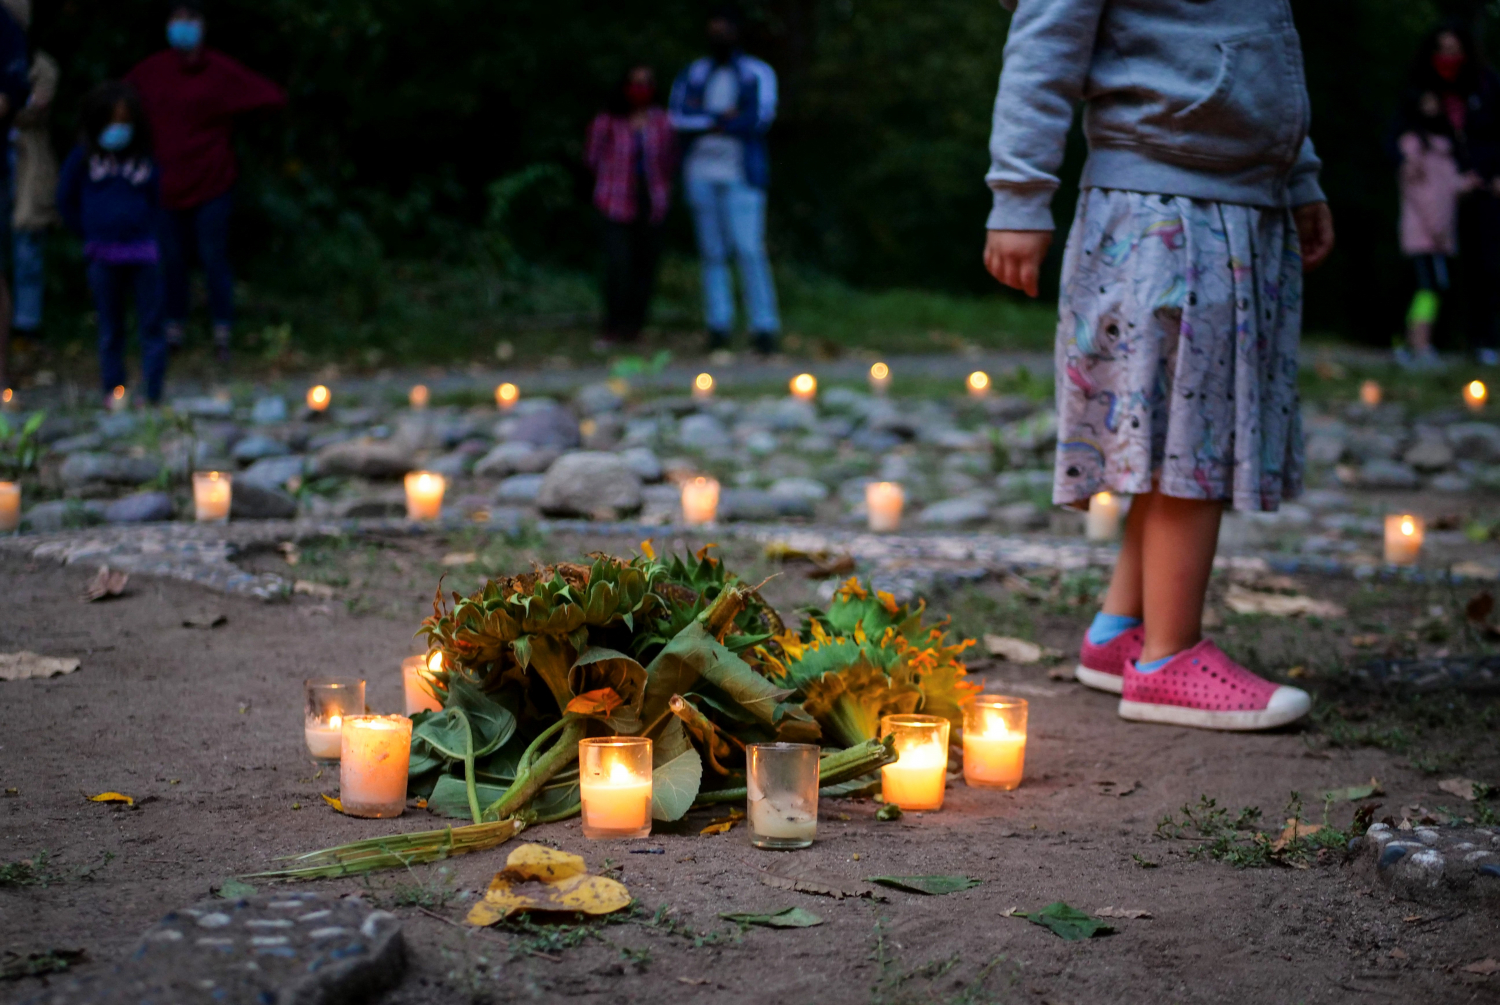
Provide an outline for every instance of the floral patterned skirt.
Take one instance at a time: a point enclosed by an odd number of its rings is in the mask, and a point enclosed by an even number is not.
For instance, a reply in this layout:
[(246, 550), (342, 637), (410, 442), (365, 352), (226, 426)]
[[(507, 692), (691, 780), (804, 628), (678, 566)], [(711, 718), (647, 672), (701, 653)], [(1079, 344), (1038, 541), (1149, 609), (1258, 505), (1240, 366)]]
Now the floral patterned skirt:
[(1158, 490), (1174, 497), (1230, 501), (1238, 510), (1272, 510), (1301, 491), (1302, 441), (1297, 376), (1302, 290), (1301, 255), (1290, 211), (1115, 190), (1083, 190), (1065, 250), (1056, 355), (1059, 434), (1053, 501), (1078, 505), (1102, 489), (1129, 495)]

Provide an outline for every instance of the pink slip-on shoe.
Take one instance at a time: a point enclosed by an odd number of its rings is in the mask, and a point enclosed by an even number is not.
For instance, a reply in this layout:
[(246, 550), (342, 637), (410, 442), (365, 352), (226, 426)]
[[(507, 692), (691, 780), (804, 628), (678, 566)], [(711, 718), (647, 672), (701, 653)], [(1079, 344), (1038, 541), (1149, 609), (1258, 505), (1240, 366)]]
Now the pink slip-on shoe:
[(1204, 639), (1149, 675), (1137, 672), (1134, 659), (1125, 666), (1119, 715), (1126, 719), (1221, 730), (1256, 730), (1273, 728), (1296, 720), (1310, 711), (1310, 696), (1300, 689), (1272, 684), (1232, 661), (1210, 640)]
[(1124, 670), (1127, 663), (1138, 659), (1142, 651), (1144, 634), (1143, 627), (1138, 625), (1122, 632), (1107, 643), (1100, 645), (1091, 644), (1086, 632), (1080, 651), (1079, 661), (1075, 668), (1075, 678), (1088, 687), (1117, 694), (1121, 693)]

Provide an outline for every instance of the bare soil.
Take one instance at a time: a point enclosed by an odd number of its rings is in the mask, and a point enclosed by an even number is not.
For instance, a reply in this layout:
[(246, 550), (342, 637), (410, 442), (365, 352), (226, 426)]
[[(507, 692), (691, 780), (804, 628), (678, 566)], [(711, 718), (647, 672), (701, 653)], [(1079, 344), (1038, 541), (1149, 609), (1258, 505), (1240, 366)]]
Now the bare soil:
[[(941, 898), (890, 891), (888, 903), (811, 896), (764, 885), (764, 870), (792, 856), (751, 849), (742, 826), (722, 836), (699, 836), (709, 812), (639, 842), (587, 843), (574, 821), (535, 827), (524, 836), (584, 854), (593, 867), (613, 866), (638, 900), (632, 916), (590, 926), (529, 924), (479, 932), (460, 925), (470, 899), (503, 863), (505, 849), (321, 888), (365, 895), (403, 916), (413, 967), (389, 1002), (629, 1001), (818, 1002), (1500, 1002), (1500, 978), (1462, 970), (1496, 951), (1496, 916), (1479, 908), (1395, 902), (1329, 849), (1302, 867), (1243, 868), (1190, 851), (1203, 842), (1159, 836), (1158, 821), (1207, 795), (1223, 807), (1260, 806), (1268, 829), (1296, 791), (1306, 819), (1323, 820), (1323, 791), (1379, 779), (1384, 814), (1476, 810), (1435, 787), (1446, 776), (1500, 779), (1493, 700), (1452, 695), (1386, 702), (1348, 688), (1339, 676), (1352, 658), (1371, 649), (1427, 653), (1471, 644), (1460, 618), (1464, 598), (1431, 588), (1305, 580), (1306, 590), (1350, 606), (1350, 618), (1322, 623), (1231, 617), (1217, 635), (1228, 649), (1273, 675), (1292, 670), (1320, 695), (1315, 720), (1288, 731), (1242, 736), (1122, 722), (1110, 697), (1048, 676), (1048, 666), (975, 662), (993, 690), (1018, 690), (1032, 701), (1026, 784), (1010, 794), (951, 785), (943, 811), (878, 823), (872, 801), (825, 800), (817, 844), (794, 861), (848, 879), (894, 874), (965, 873), (983, 885)], [(0, 683), (0, 866), (46, 854), (40, 883), (0, 885), (0, 948), (17, 953), (83, 948), (82, 973), (118, 959), (157, 916), (202, 897), (225, 878), (267, 867), (275, 857), (378, 834), (440, 825), (422, 811), (380, 823), (340, 817), (320, 800), (338, 781), (308, 760), (300, 730), (302, 678), (328, 673), (365, 675), (375, 709), (400, 707), (399, 659), (418, 648), (412, 637), (442, 573), (452, 588), (471, 590), (481, 573), (635, 542), (574, 538), (510, 541), (453, 535), (304, 545), (294, 570), (277, 551), (244, 560), (334, 587), (333, 598), (300, 595), (280, 605), (207, 593), (174, 581), (135, 577), (123, 598), (87, 605), (77, 599), (91, 571), (0, 558), (0, 648), (80, 657), (81, 670), (55, 679)], [(961, 629), (1027, 635), (1058, 651), (1071, 651), (1091, 611), (1092, 582), (1037, 580), (1031, 593), (994, 581), (935, 599)], [(1151, 919), (1117, 921), (1115, 935), (1071, 943), (1004, 911), (1036, 909), (1059, 899), (1090, 912), (1106, 906), (1150, 911)], [(821, 914), (826, 924), (806, 930), (741, 929), (718, 918), (720, 912), (768, 912), (796, 905)], [(790, 566), (765, 591), (786, 615), (814, 598), (817, 585)], [(776, 571), (745, 545), (728, 551), (747, 576)], [(37, 977), (0, 986), (0, 999), (23, 1000), (41, 989)], [(183, 628), (184, 616), (223, 613), (228, 622), (214, 629)], [(132, 809), (86, 801), (106, 789), (133, 795)], [(1354, 805), (1330, 806), (1328, 824), (1347, 829)], [(472, 551), (480, 563), (443, 565), (444, 556)]]

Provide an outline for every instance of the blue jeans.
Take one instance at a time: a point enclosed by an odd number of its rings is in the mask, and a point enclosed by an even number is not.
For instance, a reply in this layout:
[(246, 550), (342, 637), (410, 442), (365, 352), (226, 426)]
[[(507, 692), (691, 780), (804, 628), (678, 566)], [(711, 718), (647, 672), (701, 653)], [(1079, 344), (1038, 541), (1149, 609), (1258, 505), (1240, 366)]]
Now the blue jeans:
[(96, 306), (102, 391), (108, 393), (113, 387), (126, 384), (125, 351), (126, 294), (133, 288), (142, 350), (142, 372), (147, 400), (155, 404), (161, 399), (168, 353), (163, 331), (161, 269), (155, 264), (114, 264), (91, 260), (87, 269), (87, 276)]
[(208, 293), (210, 317), (214, 326), (229, 326), (233, 319), (233, 275), (228, 256), (229, 219), (232, 206), (232, 192), (227, 192), (196, 207), (163, 211), (159, 242), (164, 291), (164, 317), (167, 322), (180, 324), (187, 319), (189, 312), (189, 252), (195, 248), (204, 269)]
[(18, 230), (13, 231), (13, 271), (14, 279), (13, 300), (14, 304), (13, 327), (20, 332), (33, 332), (41, 327), (45, 284), (45, 254), (46, 230)]
[(737, 259), (750, 330), (758, 334), (774, 334), (780, 331), (776, 294), (764, 242), (766, 193), (746, 183), (698, 182), (686, 182), (686, 196), (693, 211), (701, 261), (706, 326), (711, 332), (728, 333), (734, 325), (735, 306), (729, 267), (731, 249)]

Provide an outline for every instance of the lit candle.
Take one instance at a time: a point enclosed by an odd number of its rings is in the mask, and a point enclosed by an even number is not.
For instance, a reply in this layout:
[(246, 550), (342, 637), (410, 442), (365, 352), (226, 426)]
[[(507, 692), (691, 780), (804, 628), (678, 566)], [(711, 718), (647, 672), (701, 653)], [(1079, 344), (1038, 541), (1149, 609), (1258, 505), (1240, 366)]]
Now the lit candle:
[(304, 684), (305, 693), (304, 738), (310, 753), (317, 759), (339, 760), (341, 749), (341, 731), (344, 718), (364, 712), (364, 681), (356, 678), (329, 677), (306, 680)]
[(113, 412), (121, 411), (128, 407), (128, 394), (126, 388), (122, 385), (116, 385), (111, 391), (108, 406), (109, 410)]
[(1121, 525), (1121, 504), (1118, 497), (1106, 490), (1091, 496), (1086, 517), (1086, 539), (1093, 541), (1113, 541), (1119, 537)]
[(714, 478), (699, 476), (683, 483), (681, 490), (681, 500), (684, 522), (690, 524), (711, 524), (715, 520), (721, 484)]
[(1421, 518), (1410, 514), (1392, 514), (1385, 517), (1384, 530), (1384, 556), (1386, 563), (1394, 565), (1414, 565), (1418, 561), (1424, 536), (1424, 526)]
[(331, 400), (331, 393), (328, 387), (321, 385), (315, 385), (307, 391), (306, 400), (307, 407), (314, 412), (321, 413), (327, 409)]
[(519, 390), (515, 384), (507, 382), (497, 385), (495, 392), (496, 406), (503, 411), (508, 411), (515, 405), (519, 398)]
[(7, 387), (0, 391), (0, 405), (8, 409), (15, 403), (15, 398), (14, 389)]
[(881, 736), (893, 736), (898, 760), (881, 768), (884, 803), (897, 805), (905, 811), (940, 810), (944, 796), (948, 755), (949, 721), (943, 717), (914, 714), (897, 714), (882, 717), (880, 724)]
[(17, 530), (20, 524), (21, 504), (21, 489), (18, 483), (5, 481), (0, 483), (0, 532), (9, 532)]
[(974, 371), (967, 378), (966, 385), (969, 395), (976, 398), (986, 396), (989, 392), (991, 385), (991, 380), (988, 374), (982, 371)]
[(413, 655), (402, 661), (402, 668), (406, 715), (410, 716), (419, 711), (441, 711), (443, 707), (441, 699), (437, 697), (434, 687), (435, 674), (442, 670), (442, 654), (434, 651), (430, 656)]
[(304, 732), (305, 740), (310, 753), (316, 758), (334, 760), (339, 759), (341, 750), (342, 715), (333, 715), (325, 722), (306, 722)]
[(428, 406), (429, 398), (429, 391), (425, 384), (417, 384), (412, 387), (409, 392), (409, 403), (412, 409), (424, 409)]
[(966, 783), (972, 787), (985, 787), (1009, 790), (1018, 787), (1022, 779), (1026, 741), (1027, 704), (1025, 700), (995, 695), (979, 695), (964, 707), (963, 763)]
[(589, 839), (648, 837), (651, 827), (652, 778), (652, 743), (646, 737), (613, 737), (582, 739), (579, 743), (579, 781), (583, 833)]
[(713, 396), (715, 381), (711, 374), (706, 372), (698, 374), (693, 383), (693, 397), (697, 399), (707, 399)]
[(794, 377), (790, 383), (790, 394), (799, 400), (810, 401), (815, 398), (817, 391), (817, 379), (809, 373), (803, 373)]
[(221, 523), (229, 520), (232, 494), (232, 475), (226, 472), (208, 471), (206, 472), (194, 472), (192, 479), (196, 521)]
[(399, 816), (404, 811), (407, 786), (412, 725), (411, 720), (399, 715), (350, 715), (343, 720), (340, 774), (340, 801), (343, 812), (352, 816), (379, 818)]
[(891, 375), (890, 368), (884, 361), (873, 363), (869, 371), (869, 381), (872, 391), (879, 395), (883, 395), (888, 391), (891, 381)]
[(872, 532), (892, 532), (899, 528), (904, 502), (904, 491), (900, 483), (883, 481), (869, 483), (866, 487), (866, 498), (868, 526)]
[(1487, 387), (1481, 380), (1473, 380), (1464, 386), (1463, 395), (1464, 401), (1469, 410), (1475, 412), (1483, 412), (1487, 399)]
[(440, 516), (446, 482), (443, 476), (434, 472), (419, 471), (407, 473), (404, 480), (408, 520), (425, 521), (435, 520)]
[(815, 744), (777, 743), (762, 743), (746, 745), (747, 813), (752, 843), (758, 847), (776, 849), (792, 849), (810, 846), (816, 838), (819, 779), (819, 747)]
[(1367, 379), (1361, 383), (1359, 394), (1361, 403), (1368, 407), (1373, 408), (1379, 405), (1382, 399), (1382, 389), (1380, 384), (1372, 379)]

